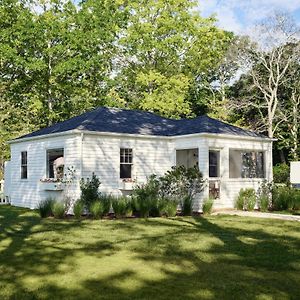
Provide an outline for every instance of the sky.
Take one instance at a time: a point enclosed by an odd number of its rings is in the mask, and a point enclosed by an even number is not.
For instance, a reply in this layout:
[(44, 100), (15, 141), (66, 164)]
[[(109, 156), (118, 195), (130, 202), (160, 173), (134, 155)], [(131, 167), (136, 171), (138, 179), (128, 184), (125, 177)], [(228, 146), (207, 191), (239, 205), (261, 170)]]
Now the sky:
[(218, 25), (222, 28), (239, 34), (241, 33), (245, 33), (258, 22), (266, 18), (276, 11), (282, 11), (290, 13), (294, 18), (296, 22), (300, 25), (300, 0), (199, 0), (199, 6), (202, 16), (207, 17), (214, 13), (216, 13), (218, 21)]

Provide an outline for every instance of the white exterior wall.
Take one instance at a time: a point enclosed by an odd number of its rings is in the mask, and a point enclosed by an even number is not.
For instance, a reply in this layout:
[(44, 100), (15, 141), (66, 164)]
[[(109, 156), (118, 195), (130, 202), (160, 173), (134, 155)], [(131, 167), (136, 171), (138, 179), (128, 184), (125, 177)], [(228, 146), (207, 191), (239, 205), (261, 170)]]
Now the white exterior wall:
[(82, 177), (91, 177), (93, 172), (100, 178), (101, 182), (100, 190), (107, 193), (120, 194), (121, 192), (120, 188), (122, 184), (120, 177), (120, 148), (133, 148), (133, 156), (132, 177), (137, 184), (145, 182), (151, 174), (163, 175), (168, 170), (175, 164), (174, 143), (168, 139), (130, 137), (108, 136), (104, 136), (92, 134), (84, 134), (83, 138), (82, 157)]
[[(205, 188), (195, 201), (194, 210), (201, 211), (202, 201), (209, 196), (208, 182), (209, 178), (209, 150), (220, 150), (220, 178), (221, 183), (220, 192), (221, 198), (214, 203), (214, 208), (230, 208), (234, 207), (234, 201), (241, 188), (258, 188), (263, 179), (249, 179), (229, 178), (229, 149), (256, 150), (265, 152), (265, 162), (266, 178), (272, 181), (272, 143), (267, 140), (247, 140), (238, 137), (226, 138), (222, 136), (201, 136), (197, 135), (173, 138), (109, 135), (103, 135), (96, 133), (78, 133), (72, 135), (68, 134), (55, 137), (50, 136), (29, 141), (25, 141), (11, 144), (11, 189), (10, 196), (13, 205), (35, 208), (40, 201), (50, 196), (58, 198), (67, 195), (74, 199), (80, 198), (79, 178), (91, 177), (93, 172), (101, 179), (100, 191), (117, 195), (125, 192), (121, 189), (122, 181), (120, 177), (120, 148), (133, 148), (133, 160), (132, 177), (139, 183), (145, 182), (151, 174), (162, 175), (176, 163), (176, 150), (185, 149), (198, 149), (198, 160), (199, 168), (206, 182)], [(73, 166), (76, 171), (77, 181), (63, 192), (57, 191), (45, 191), (40, 179), (46, 176), (46, 149), (64, 148), (65, 168)], [(21, 151), (28, 151), (28, 179), (20, 179)]]
[(208, 186), (209, 178), (209, 150), (220, 150), (220, 178), (211, 178), (211, 180), (215, 180), (219, 179), (221, 183), (220, 188), (220, 199), (215, 201), (214, 208), (233, 208), (236, 196), (237, 196), (241, 188), (253, 188), (257, 190), (264, 179), (231, 178), (229, 178), (229, 149), (242, 150), (248, 150), (263, 151), (265, 154), (265, 163), (266, 179), (271, 182), (273, 178), (272, 171), (272, 142), (265, 140), (264, 141), (252, 139), (247, 140), (239, 137), (235, 138), (235, 137), (230, 138), (221, 136), (215, 137), (212, 136), (202, 137), (189, 136), (191, 137), (177, 138), (175, 141), (175, 149), (188, 149), (198, 147), (199, 149), (199, 168), (206, 182), (204, 191), (196, 198), (194, 206), (194, 211), (201, 211), (203, 200), (209, 196), (209, 190)]
[(240, 150), (250, 150), (260, 151), (264, 152), (265, 176), (268, 181), (272, 181), (272, 142), (250, 140), (224, 139), (217, 139), (209, 138), (208, 140), (209, 148), (216, 149), (220, 149), (221, 153), (221, 157), (220, 166), (221, 167), (220, 174), (221, 174), (220, 179), (221, 183), (220, 192), (220, 200), (215, 203), (215, 208), (233, 208), (234, 206), (235, 199), (239, 193), (240, 189), (251, 188), (258, 189), (264, 179), (238, 178), (229, 178), (229, 149)]
[[(13, 205), (31, 208), (36, 208), (39, 202), (49, 197), (62, 198), (65, 194), (69, 194), (73, 197), (79, 197), (79, 188), (78, 184), (73, 184), (72, 186), (68, 186), (64, 192), (60, 191), (44, 191), (44, 184), (39, 180), (46, 177), (46, 153), (47, 149), (64, 148), (65, 166), (65, 171), (69, 166), (73, 166), (77, 170), (77, 177), (79, 168), (80, 170), (79, 152), (80, 135), (65, 135), (60, 137), (51, 137), (36, 139), (36, 140), (20, 142), (11, 144), (11, 149), (10, 180), (11, 184), (10, 189), (11, 204)], [(28, 174), (27, 179), (21, 179), (21, 151), (27, 151), (27, 166)]]

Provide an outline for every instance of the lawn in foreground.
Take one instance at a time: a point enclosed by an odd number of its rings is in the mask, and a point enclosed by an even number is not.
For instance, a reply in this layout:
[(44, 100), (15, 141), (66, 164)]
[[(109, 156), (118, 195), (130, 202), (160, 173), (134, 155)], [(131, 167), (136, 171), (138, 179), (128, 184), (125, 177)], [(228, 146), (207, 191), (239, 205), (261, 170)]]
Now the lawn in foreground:
[(172, 219), (161, 218), (114, 220), (86, 220), (82, 221), (68, 220), (40, 219), (35, 212), (14, 207), (0, 206), (0, 299), (300, 299), (300, 230), (298, 222), (291, 222), (231, 216), (219, 216), (203, 218), (179, 217)]

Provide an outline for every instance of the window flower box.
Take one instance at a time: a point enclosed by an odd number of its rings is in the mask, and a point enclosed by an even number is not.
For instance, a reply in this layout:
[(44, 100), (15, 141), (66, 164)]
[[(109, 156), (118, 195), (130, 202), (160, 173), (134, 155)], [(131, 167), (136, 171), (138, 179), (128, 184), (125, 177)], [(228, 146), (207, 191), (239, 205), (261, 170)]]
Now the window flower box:
[(134, 182), (135, 184), (134, 180), (130, 179), (123, 179), (120, 183), (119, 189), (122, 190), (129, 191), (133, 190), (134, 186)]
[(40, 186), (42, 190), (47, 191), (62, 191), (64, 190), (64, 186), (61, 182), (53, 180), (48, 179), (44, 179), (40, 181)]

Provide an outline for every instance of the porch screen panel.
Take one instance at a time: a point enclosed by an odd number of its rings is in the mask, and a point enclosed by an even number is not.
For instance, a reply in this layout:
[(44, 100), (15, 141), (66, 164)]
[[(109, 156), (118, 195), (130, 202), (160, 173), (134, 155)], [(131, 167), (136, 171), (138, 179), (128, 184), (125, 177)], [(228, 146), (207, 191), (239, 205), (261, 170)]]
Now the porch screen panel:
[(258, 151), (250, 151), (234, 150), (230, 149), (229, 154), (229, 178), (265, 178), (265, 173), (264, 162), (265, 158), (264, 156), (264, 152)]

